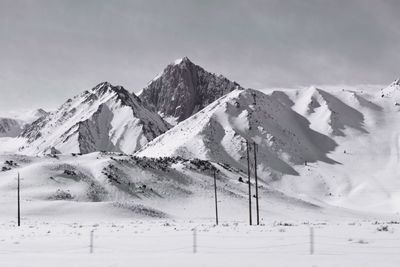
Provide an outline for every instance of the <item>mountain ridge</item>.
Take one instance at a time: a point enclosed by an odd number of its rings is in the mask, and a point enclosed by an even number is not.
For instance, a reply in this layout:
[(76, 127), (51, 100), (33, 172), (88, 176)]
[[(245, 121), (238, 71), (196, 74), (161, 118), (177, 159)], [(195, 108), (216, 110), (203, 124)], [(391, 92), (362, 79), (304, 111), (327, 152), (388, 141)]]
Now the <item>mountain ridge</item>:
[(136, 155), (149, 157), (170, 156), (180, 156), (186, 158), (199, 158), (203, 160), (208, 160), (227, 163), (241, 169), (246, 169), (244, 141), (247, 140), (258, 143), (260, 156), (260, 162), (268, 162), (270, 166), (263, 166), (266, 172), (283, 173), (295, 175), (298, 173), (292, 168), (293, 164), (303, 164), (307, 162), (322, 161), (332, 164), (336, 162), (325, 155), (336, 147), (335, 141), (309, 128), (309, 122), (283, 103), (272, 97), (256, 90), (249, 89), (241, 90), (237, 89), (215, 101), (198, 113), (187, 119), (157, 138), (145, 145)]
[(167, 130), (169, 126), (156, 114), (149, 111), (143, 106), (138, 97), (134, 96), (121, 86), (113, 86), (108, 82), (102, 82), (90, 90), (86, 90), (81, 94), (69, 99), (57, 110), (46, 117), (35, 122), (22, 133), (21, 137), (27, 138), (27, 145), (20, 150), (36, 153), (48, 153), (52, 151), (67, 153), (87, 153), (101, 150), (116, 151), (130, 153), (138, 149), (144, 144)]

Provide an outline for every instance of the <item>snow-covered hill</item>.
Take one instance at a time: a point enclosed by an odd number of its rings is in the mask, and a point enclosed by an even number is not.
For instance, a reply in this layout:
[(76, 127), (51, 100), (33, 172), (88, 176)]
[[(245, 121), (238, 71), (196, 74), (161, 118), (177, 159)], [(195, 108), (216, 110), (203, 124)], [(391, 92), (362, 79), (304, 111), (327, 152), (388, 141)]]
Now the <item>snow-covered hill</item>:
[(208, 72), (201, 67), (193, 63), (186, 56), (169, 65), (146, 86), (142, 91), (139, 96), (142, 101), (151, 109), (158, 112), (172, 124), (175, 124), (189, 117), (205, 107), (213, 101), (235, 89), (241, 88), (239, 84), (230, 81), (222, 75), (218, 75)]
[(397, 175), (400, 171), (399, 149), (400, 123), (398, 119), (400, 108), (396, 103), (400, 100), (397, 95), (398, 86), (396, 82), (381, 90), (387, 94), (382, 98), (380, 89), (367, 90), (351, 87), (333, 87), (325, 90), (314, 87), (303, 89), (276, 91), (268, 91), (267, 95), (251, 90), (235, 91), (219, 99), (201, 111), (154, 140), (140, 150), (136, 155), (143, 156), (178, 155), (186, 157), (198, 157), (214, 161), (227, 163), (242, 170), (246, 170), (246, 159), (244, 138), (258, 142), (258, 169), (260, 177), (275, 189), (282, 191), (291, 196), (305, 200), (314, 200), (355, 210), (398, 212), (400, 208), (398, 203), (400, 183)]
[(336, 144), (332, 139), (309, 128), (309, 122), (291, 109), (291, 107), (282, 102), (275, 96), (270, 96), (258, 91), (249, 89), (243, 90), (238, 89), (222, 97), (198, 113), (179, 124), (141, 149), (136, 155), (141, 156), (155, 157), (162, 156), (181, 156), (187, 158), (197, 158), (230, 164), (237, 168), (246, 169), (246, 149), (245, 141), (254, 142), (258, 145), (260, 172), (267, 172), (273, 177), (285, 174), (298, 174), (291, 166), (309, 162), (322, 161), (334, 164), (335, 162), (326, 155), (335, 149)]
[[(87, 218), (115, 219), (122, 218), (160, 218), (171, 219), (214, 218), (214, 183), (213, 174), (216, 170), (220, 215), (225, 220), (247, 221), (248, 193), (248, 184), (244, 181), (247, 173), (224, 164), (194, 159), (189, 160), (180, 157), (144, 158), (114, 153), (96, 152), (82, 155), (48, 155), (44, 157), (36, 157), (17, 155), (0, 155), (0, 190), (2, 194), (0, 200), (0, 210), (3, 217), (14, 217), (15, 203), (16, 175), (20, 173), (21, 181), (23, 216), (30, 219), (53, 219), (79, 220)], [(277, 218), (296, 219), (302, 218), (306, 220), (323, 216), (331, 217), (337, 213), (351, 218), (353, 215), (316, 201), (306, 201), (286, 195), (270, 187), (264, 182), (260, 180), (259, 187), (261, 213), (269, 222)], [(332, 214), (325, 215), (327, 208)], [(289, 208), (293, 213), (286, 213)]]
[(26, 154), (61, 153), (87, 153), (95, 151), (121, 151), (127, 153), (132, 153), (168, 129), (168, 125), (161, 117), (145, 108), (136, 96), (132, 95), (121, 86), (113, 86), (105, 81), (94, 88), (66, 101), (58, 110), (36, 121), (20, 135), (28, 140), (20, 150)]
[[(342, 136), (344, 135), (344, 130), (349, 127), (358, 130), (362, 132), (366, 132), (363, 125), (364, 121), (364, 116), (361, 112), (342, 101), (333, 95), (321, 89), (310, 87), (310, 88), (301, 92), (293, 108), (297, 112), (308, 119), (311, 123), (311, 127), (319, 132), (327, 135)], [(354, 95), (358, 101), (363, 101), (362, 97), (355, 93)]]

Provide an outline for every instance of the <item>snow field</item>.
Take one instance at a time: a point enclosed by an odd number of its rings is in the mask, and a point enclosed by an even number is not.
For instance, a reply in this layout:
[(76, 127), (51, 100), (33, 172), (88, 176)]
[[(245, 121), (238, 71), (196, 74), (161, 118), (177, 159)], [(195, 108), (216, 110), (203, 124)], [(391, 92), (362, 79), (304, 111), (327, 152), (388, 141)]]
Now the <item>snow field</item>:
[[(217, 227), (210, 222), (147, 220), (141, 221), (125, 220), (92, 224), (75, 222), (69, 223), (30, 221), (20, 227), (15, 227), (14, 222), (4, 223), (0, 226), (0, 265), (5, 266), (24, 266), (23, 263), (34, 261), (37, 266), (75, 266), (78, 262), (87, 266), (125, 266), (132, 263), (142, 266), (205, 266), (221, 266), (228, 263), (232, 266), (264, 266), (268, 263), (277, 266), (348, 266), (353, 259), (353, 266), (392, 266), (396, 266), (400, 259), (400, 222), (384, 222), (362, 221), (344, 222), (333, 224), (325, 222), (292, 222), (277, 221), (271, 224), (256, 226), (249, 226), (243, 223), (233, 222), (223, 222)], [(310, 254), (310, 227), (314, 228), (314, 252)], [(93, 254), (90, 253), (90, 233), (93, 229)], [(196, 252), (194, 252), (193, 229), (196, 229)]]

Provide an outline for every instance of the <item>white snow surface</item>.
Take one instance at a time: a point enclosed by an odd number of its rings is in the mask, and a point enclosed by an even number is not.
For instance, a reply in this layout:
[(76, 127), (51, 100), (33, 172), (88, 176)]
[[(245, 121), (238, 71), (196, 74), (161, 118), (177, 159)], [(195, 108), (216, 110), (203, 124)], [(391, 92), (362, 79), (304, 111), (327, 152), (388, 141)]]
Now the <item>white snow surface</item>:
[[(249, 226), (239, 222), (226, 222), (216, 227), (211, 222), (179, 221), (162, 220), (154, 221), (112, 219), (95, 223), (77, 221), (65, 222), (33, 220), (18, 228), (6, 223), (0, 225), (1, 240), (0, 245), (0, 265), (5, 266), (39, 266), (44, 267), (63, 266), (91, 266), (96, 267), (111, 266), (124, 267), (134, 264), (140, 266), (197, 266), (267, 266), (297, 266), (301, 267), (316, 266), (332, 267), (336, 266), (397, 267), (400, 260), (398, 239), (400, 228), (398, 224), (381, 221), (345, 221), (335, 224), (324, 222), (301, 222), (279, 221), (259, 226)], [(310, 227), (314, 228), (314, 252), (310, 255)], [(196, 253), (193, 253), (193, 231), (196, 227)], [(90, 254), (90, 234), (93, 230), (93, 248)]]
[(178, 58), (180, 59), (176, 59), (173, 64), (177, 65), (181, 64), (184, 59), (185, 58)]
[(31, 155), (51, 153), (86, 153), (96, 151), (115, 151), (131, 153), (137, 150), (149, 141), (168, 129), (168, 125), (156, 114), (144, 108), (138, 100), (121, 87), (115, 87), (105, 82), (67, 101), (56, 111), (51, 113), (42, 120), (34, 123), (21, 135), (27, 138), (27, 143), (20, 148), (22, 153)]
[[(217, 162), (223, 162), (245, 171), (247, 167), (244, 139), (258, 143), (258, 174), (262, 179), (275, 188), (292, 196), (315, 200), (348, 209), (367, 211), (383, 211), (394, 214), (400, 212), (400, 181), (398, 177), (399, 169), (400, 126), (397, 118), (399, 114), (400, 106), (393, 103), (400, 103), (400, 86), (395, 82), (382, 90), (386, 95), (381, 97), (381, 89), (369, 90), (337, 87), (326, 90), (314, 87), (304, 89), (260, 92), (252, 90), (237, 90), (221, 98), (207, 107), (149, 143), (139, 151), (136, 155), (151, 157), (178, 155), (185, 157), (196, 157)], [(256, 105), (252, 96), (256, 96)]]

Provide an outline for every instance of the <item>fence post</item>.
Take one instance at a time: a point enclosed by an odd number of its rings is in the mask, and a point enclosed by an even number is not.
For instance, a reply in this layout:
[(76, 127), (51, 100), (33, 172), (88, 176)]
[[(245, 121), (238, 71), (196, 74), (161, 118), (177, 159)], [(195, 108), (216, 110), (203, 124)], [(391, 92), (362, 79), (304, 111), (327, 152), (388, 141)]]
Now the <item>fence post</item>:
[(94, 253), (93, 252), (93, 248), (94, 234), (94, 230), (91, 230), (90, 235), (90, 254)]
[(196, 253), (197, 251), (197, 235), (196, 228), (193, 228), (193, 253)]
[(310, 230), (310, 255), (313, 255), (314, 253), (314, 229), (311, 225)]

